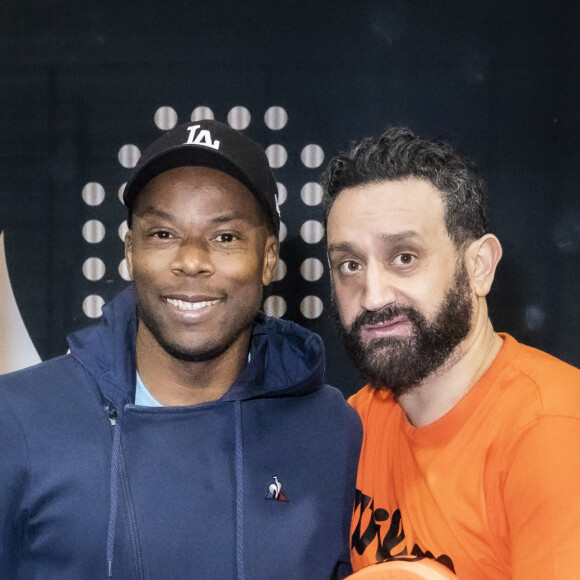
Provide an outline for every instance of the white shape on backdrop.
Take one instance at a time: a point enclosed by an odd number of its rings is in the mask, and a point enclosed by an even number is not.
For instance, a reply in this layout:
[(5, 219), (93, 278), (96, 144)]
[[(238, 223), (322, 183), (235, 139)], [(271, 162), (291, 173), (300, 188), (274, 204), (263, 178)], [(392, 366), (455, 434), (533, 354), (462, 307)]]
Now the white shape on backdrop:
[(4, 233), (0, 231), (0, 355), (0, 374), (18, 370), (42, 362), (32, 342), (19, 311), (9, 278), (4, 245)]
[(103, 187), (100, 183), (94, 182), (88, 182), (83, 188), (82, 193), (82, 197), (85, 203), (90, 206), (98, 206), (104, 201), (105, 197), (105, 191)]
[(280, 222), (279, 241), (281, 243), (284, 241), (287, 235), (287, 229), (286, 225), (282, 222)]
[(176, 111), (172, 107), (168, 106), (165, 106), (158, 108), (154, 115), (154, 121), (157, 127), (163, 131), (167, 131), (174, 128), (177, 124), (178, 118)]
[(288, 121), (288, 116), (284, 108), (277, 106), (271, 106), (266, 112), (264, 116), (265, 124), (272, 130), (279, 130), (285, 127)]
[(214, 120), (214, 114), (212, 110), (208, 107), (204, 106), (200, 106), (195, 108), (192, 112), (191, 117), (191, 121), (208, 120)]
[(315, 144), (309, 144), (302, 149), (301, 155), (301, 159), (304, 165), (309, 168), (317, 168), (323, 163), (324, 159), (324, 151), (319, 145)]
[(287, 304), (283, 297), (275, 295), (267, 298), (264, 302), (264, 311), (267, 315), (280, 318), (284, 315), (287, 309)]
[(277, 183), (277, 187), (278, 193), (277, 197), (278, 201), (278, 204), (281, 205), (286, 201), (287, 197), (287, 189), (282, 183), (278, 182)]
[(323, 311), (324, 306), (322, 301), (319, 297), (312, 295), (305, 297), (301, 302), (300, 306), (300, 310), (304, 317), (310, 319), (314, 319), (320, 317)]
[(283, 260), (279, 258), (274, 273), (274, 279), (273, 281), (275, 282), (283, 280), (287, 273), (287, 268), (286, 264)]
[(141, 156), (141, 152), (138, 147), (132, 144), (126, 144), (121, 147), (118, 153), (118, 159), (121, 165), (127, 169), (131, 169), (135, 167), (137, 163)]
[(251, 115), (249, 111), (246, 107), (240, 106), (236, 106), (231, 109), (228, 114), (227, 119), (230, 126), (237, 130), (241, 131), (247, 128), (251, 121)]
[(314, 220), (308, 220), (303, 223), (301, 230), (301, 236), (304, 241), (309, 244), (315, 244), (321, 241), (324, 234), (324, 230), (322, 225), (320, 221)]
[(270, 167), (277, 169), (281, 168), (286, 162), (288, 158), (287, 152), (284, 146), (279, 144), (273, 144), (269, 146), (265, 150), (269, 163)]
[(309, 182), (304, 185), (301, 190), (301, 198), (304, 203), (309, 206), (315, 206), (320, 204), (322, 200), (322, 193), (323, 195), (322, 187), (317, 183), (313, 182)]

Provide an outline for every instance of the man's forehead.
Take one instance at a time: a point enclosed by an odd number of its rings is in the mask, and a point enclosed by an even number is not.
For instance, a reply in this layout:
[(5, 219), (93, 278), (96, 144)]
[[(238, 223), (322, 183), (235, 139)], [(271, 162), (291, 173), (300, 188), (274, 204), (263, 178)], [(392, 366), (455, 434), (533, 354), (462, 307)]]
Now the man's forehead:
[(184, 212), (191, 202), (203, 199), (209, 201), (213, 200), (221, 205), (236, 206), (242, 205), (248, 207), (259, 206), (259, 202), (255, 197), (241, 182), (225, 173), (211, 168), (195, 166), (184, 166), (163, 172), (148, 182), (135, 198), (133, 213), (139, 215), (154, 208), (159, 209), (174, 207), (176, 203), (182, 206)]
[(343, 190), (336, 199), (328, 214), (328, 228), (330, 233), (339, 228), (340, 230), (352, 227), (359, 230), (364, 227), (382, 230), (387, 234), (395, 234), (408, 230), (420, 230), (422, 225), (444, 225), (444, 205), (439, 191), (427, 181), (413, 179), (398, 181), (387, 181), (359, 186)]
[(337, 199), (328, 216), (327, 227), (328, 254), (335, 254), (341, 251), (363, 253), (378, 251), (387, 251), (402, 244), (414, 244), (418, 249), (436, 246), (447, 249), (450, 240), (445, 221), (443, 202), (439, 191), (428, 182), (416, 179), (397, 181), (386, 181), (343, 190)]
[(348, 205), (350, 209), (372, 210), (377, 207), (386, 208), (405, 208), (419, 210), (429, 207), (442, 207), (443, 202), (441, 192), (427, 180), (415, 178), (408, 178), (394, 181), (388, 180), (362, 184), (357, 186), (346, 188), (339, 193), (330, 211), (337, 205)]

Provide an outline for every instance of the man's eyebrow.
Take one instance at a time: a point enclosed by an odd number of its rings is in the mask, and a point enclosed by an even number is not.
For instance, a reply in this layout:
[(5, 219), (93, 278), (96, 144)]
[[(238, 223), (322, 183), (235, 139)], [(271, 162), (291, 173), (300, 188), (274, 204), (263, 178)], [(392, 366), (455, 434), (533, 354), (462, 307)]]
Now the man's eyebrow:
[(212, 219), (212, 223), (218, 224), (225, 223), (237, 220), (241, 220), (248, 221), (246, 217), (236, 212), (233, 212), (228, 214), (217, 216)]
[[(377, 238), (382, 242), (387, 244), (394, 245), (406, 241), (413, 238), (417, 238), (418, 234), (412, 230), (408, 230), (402, 232), (387, 234), (387, 233), (378, 235)], [(357, 251), (357, 247), (355, 243), (347, 242), (339, 242), (328, 245), (328, 253), (339, 252), (343, 252), (352, 253)]]
[(167, 220), (171, 221), (175, 218), (171, 214), (167, 212), (153, 206), (149, 206), (142, 211), (134, 213), (139, 217), (144, 218), (149, 216), (158, 217)]
[(329, 254), (335, 252), (342, 252), (351, 253), (355, 251), (355, 245), (349, 242), (340, 242), (338, 243), (334, 243), (329, 245), (327, 250)]
[(401, 242), (406, 241), (412, 238), (417, 238), (417, 233), (412, 230), (408, 230), (402, 232), (390, 234), (382, 234), (378, 237), (383, 241), (390, 244), (396, 244)]
[[(141, 218), (145, 218), (149, 216), (156, 217), (170, 221), (175, 221), (175, 216), (168, 212), (153, 206), (149, 206), (135, 215)], [(212, 223), (217, 224), (226, 223), (240, 219), (245, 220), (246, 218), (241, 214), (234, 212), (231, 213), (217, 216), (212, 219)]]

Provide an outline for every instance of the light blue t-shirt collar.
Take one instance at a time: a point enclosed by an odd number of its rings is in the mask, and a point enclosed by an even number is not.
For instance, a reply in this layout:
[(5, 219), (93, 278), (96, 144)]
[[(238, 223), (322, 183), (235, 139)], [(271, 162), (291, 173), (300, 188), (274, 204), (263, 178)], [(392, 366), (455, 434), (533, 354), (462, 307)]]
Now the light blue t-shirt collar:
[(140, 376), (137, 371), (136, 379), (135, 405), (150, 407), (163, 407), (163, 405), (156, 400), (151, 394), (142, 381)]
[[(135, 405), (150, 407), (164, 407), (161, 403), (154, 398), (142, 381), (140, 376), (138, 372), (136, 374), (136, 384), (135, 401)], [(251, 359), (251, 353), (249, 353), (248, 358), (248, 364)]]

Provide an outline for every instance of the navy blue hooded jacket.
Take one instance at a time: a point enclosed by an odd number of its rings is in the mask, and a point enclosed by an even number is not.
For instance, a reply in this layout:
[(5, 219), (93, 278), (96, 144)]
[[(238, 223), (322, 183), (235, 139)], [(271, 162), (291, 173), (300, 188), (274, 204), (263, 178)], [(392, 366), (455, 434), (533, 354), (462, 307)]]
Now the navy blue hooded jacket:
[(253, 331), (250, 362), (226, 394), (218, 401), (187, 407), (150, 408), (134, 406), (136, 313), (132, 289), (125, 290), (107, 306), (99, 324), (69, 336), (70, 354), (0, 378), (0, 579), (76, 580), (106, 578), (131, 579), (272, 579), (321, 580), (348, 573), (348, 533), (362, 429), (358, 417), (336, 389), (323, 384), (323, 348), (320, 338), (295, 324), (259, 315)]

